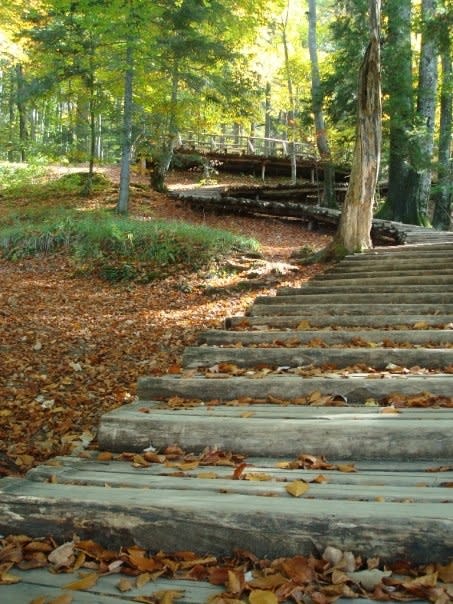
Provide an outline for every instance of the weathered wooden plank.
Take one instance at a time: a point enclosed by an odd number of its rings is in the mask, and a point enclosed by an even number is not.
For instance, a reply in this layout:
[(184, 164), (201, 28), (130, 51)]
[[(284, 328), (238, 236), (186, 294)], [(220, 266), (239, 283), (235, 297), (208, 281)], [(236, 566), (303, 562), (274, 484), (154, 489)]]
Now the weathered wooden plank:
[(402, 279), (413, 278), (420, 279), (421, 283), (428, 282), (438, 282), (436, 278), (450, 282), (453, 272), (451, 269), (434, 268), (426, 270), (420, 270), (416, 268), (403, 270), (381, 272), (368, 270), (360, 271), (344, 271), (339, 268), (332, 268), (314, 277), (312, 281), (317, 283), (329, 279), (368, 279), (377, 282), (377, 279), (383, 279), (387, 278), (400, 283)]
[(245, 346), (250, 345), (270, 344), (276, 342), (297, 344), (302, 345), (314, 340), (318, 340), (330, 346), (350, 344), (354, 339), (355, 343), (360, 340), (369, 343), (381, 345), (385, 340), (397, 343), (410, 343), (414, 345), (427, 345), (440, 347), (453, 341), (453, 330), (395, 330), (391, 332), (383, 330), (341, 331), (313, 330), (304, 331), (298, 330), (274, 331), (245, 331), (235, 332), (224, 330), (212, 330), (204, 331), (199, 334), (199, 343), (215, 346), (226, 346), (240, 343)]
[[(421, 285), (399, 285), (385, 284), (370, 286), (362, 285), (361, 283), (349, 284), (342, 281), (341, 284), (331, 285), (328, 281), (321, 284), (314, 282), (308, 282), (305, 286), (289, 288), (291, 287), (280, 288), (276, 291), (277, 296), (297, 296), (301, 295), (353, 293), (362, 294), (386, 294), (390, 293), (397, 294), (415, 294), (421, 291)], [(422, 285), (422, 291), (425, 293), (435, 294), (436, 293), (444, 294), (448, 292), (451, 300), (453, 297), (453, 278), (452, 283), (448, 284)]]
[(136, 406), (126, 406), (102, 416), (97, 439), (101, 447), (111, 451), (141, 451), (151, 443), (157, 449), (176, 442), (186, 450), (199, 451), (208, 446), (250, 455), (260, 455), (265, 442), (267, 454), (277, 457), (295, 455), (302, 450), (332, 458), (377, 460), (382, 459), (438, 459), (453, 458), (453, 420), (417, 419), (397, 414), (382, 414), (358, 416), (302, 417), (278, 418), (261, 415), (257, 412), (252, 416), (224, 414), (222, 408), (204, 414), (199, 408), (196, 413), (187, 412), (183, 414), (157, 409), (147, 413), (141, 413)]
[[(69, 592), (73, 598), (71, 604), (124, 604), (128, 602), (136, 602), (136, 598), (140, 596), (149, 596), (157, 592), (170, 590), (181, 592), (181, 596), (177, 599), (178, 604), (208, 604), (210, 598), (224, 591), (223, 586), (217, 586), (201, 581), (191, 581), (180, 579), (164, 579), (160, 578), (140, 588), (134, 588), (127, 592), (120, 593), (116, 585), (123, 576), (119, 574), (101, 576), (95, 586), (88, 591), (75, 591)], [(77, 574), (52, 574), (45, 569), (38, 569), (27, 571), (13, 570), (14, 574), (20, 578), (21, 582), (14, 585), (1, 585), (0, 592), (3, 604), (25, 604), (41, 596), (46, 597), (47, 601), (68, 592), (62, 589), (63, 585), (79, 578)], [(354, 599), (355, 604), (374, 604), (371, 600), (364, 598)], [(351, 604), (349, 599), (340, 598), (336, 600), (337, 604)], [(282, 604), (289, 604), (288, 599)]]
[(245, 544), (260, 557), (275, 557), (283, 555), (307, 554), (333, 544), (343, 550), (354, 551), (356, 555), (379, 556), (382, 560), (409, 559), (417, 563), (446, 561), (453, 547), (453, 523), (450, 506), (438, 503), (401, 504), (351, 501), (340, 507), (337, 500), (313, 500), (292, 497), (278, 498), (228, 493), (207, 493), (201, 498), (197, 491), (166, 490), (164, 498), (158, 490), (58, 485), (5, 478), (0, 485), (0, 530), (21, 533), (27, 531), (38, 537), (51, 533), (57, 540), (71, 538), (74, 532), (82, 538), (91, 538), (111, 548), (120, 546), (129, 541), (153, 550), (189, 550), (219, 554), (226, 554)]
[[(138, 596), (149, 596), (159, 591), (170, 590), (179, 590), (183, 592), (181, 598), (178, 598), (178, 604), (205, 604), (212, 595), (222, 592), (222, 588), (205, 582), (199, 582), (179, 579), (164, 579), (160, 578), (140, 588), (134, 587), (126, 592), (120, 592), (117, 586), (118, 582), (126, 576), (119, 574), (105, 575), (100, 577), (95, 586), (86, 591), (73, 591), (64, 589), (64, 586), (71, 582), (76, 581), (80, 576), (76, 573), (65, 573), (59, 574), (51, 573), (46, 569), (23, 571), (14, 568), (11, 573), (21, 579), (21, 583), (8, 586), (0, 585), (0, 599), (6, 604), (25, 604), (40, 596), (45, 596), (49, 599), (63, 594), (69, 594), (73, 597), (72, 604), (123, 604), (127, 602), (134, 602)], [(128, 578), (133, 586), (134, 578)]]
[(359, 261), (349, 261), (337, 263), (331, 271), (340, 272), (362, 272), (369, 271), (375, 273), (390, 272), (390, 274), (396, 272), (415, 269), (419, 271), (423, 269), (434, 270), (439, 270), (443, 271), (448, 268), (450, 270), (448, 263), (448, 259), (444, 257), (438, 257), (428, 258), (421, 257), (415, 261), (409, 258), (391, 257), (379, 257), (367, 256)]
[(302, 323), (301, 331), (310, 330), (317, 327), (329, 327), (335, 329), (342, 327), (354, 328), (389, 328), (412, 327), (418, 324), (426, 327), (443, 329), (453, 321), (451, 315), (426, 315), (413, 313), (405, 315), (370, 314), (366, 316), (360, 315), (341, 315), (335, 317), (328, 315), (295, 315), (277, 316), (273, 315), (263, 316), (241, 316), (229, 317), (225, 319), (225, 327), (242, 329), (246, 327), (264, 329), (296, 328)]
[[(450, 471), (427, 472), (427, 468), (433, 468), (432, 462), (415, 461), (407, 462), (397, 461), (373, 462), (360, 460), (353, 462), (357, 472), (342, 472), (335, 470), (284, 469), (278, 466), (282, 463), (282, 458), (246, 457), (246, 471), (255, 474), (264, 474), (270, 476), (273, 480), (290, 481), (298, 477), (309, 482), (323, 474), (330, 485), (389, 486), (398, 487), (437, 488), (453, 481), (453, 460), (443, 460), (442, 466), (452, 468)], [(84, 471), (95, 473), (107, 473), (110, 478), (116, 475), (129, 480), (138, 475), (153, 476), (171, 476), (176, 479), (191, 477), (196, 478), (207, 472), (215, 474), (220, 479), (231, 479), (234, 466), (201, 465), (196, 467), (184, 466), (184, 470), (179, 477), (173, 475), (179, 470), (178, 465), (152, 464), (146, 467), (138, 467), (129, 462), (119, 460), (99, 461), (95, 458), (89, 459), (62, 457), (52, 461), (52, 465), (43, 464), (34, 468), (27, 473), (27, 480), (47, 481), (55, 476), (58, 481), (62, 475), (74, 478), (75, 474)], [(346, 464), (345, 459), (334, 463)], [(116, 483), (121, 480), (117, 476)]]
[(184, 350), (182, 362), (184, 368), (210, 367), (218, 363), (229, 362), (242, 367), (255, 367), (259, 365), (264, 365), (275, 368), (280, 367), (296, 367), (313, 364), (318, 365), (328, 364), (338, 367), (346, 367), (358, 364), (365, 364), (379, 370), (383, 369), (391, 364), (407, 367), (419, 366), (427, 368), (443, 368), (453, 363), (453, 348), (441, 349), (418, 348), (414, 349), (390, 348), (305, 348), (301, 347), (283, 348), (239, 348), (205, 347), (189, 347)]
[[(282, 476), (265, 472), (256, 472), (253, 467), (246, 468), (243, 480), (233, 480), (231, 477), (235, 468), (230, 469), (230, 477), (221, 477), (209, 479), (198, 478), (197, 476), (165, 476), (152, 474), (145, 471), (117, 473), (110, 472), (108, 467), (101, 470), (93, 470), (88, 467), (81, 467), (80, 469), (70, 468), (56, 469), (52, 472), (35, 474), (35, 480), (40, 477), (42, 482), (51, 477), (60, 485), (66, 484), (119, 488), (144, 489), (158, 489), (164, 499), (166, 490), (196, 490), (202, 498), (206, 493), (224, 492), (258, 496), (287, 497), (285, 486), (290, 480), (302, 480), (310, 482), (308, 498), (321, 500), (374, 501), (424, 503), (453, 503), (453, 491), (447, 487), (434, 487), (429, 485), (427, 481), (411, 486), (400, 484), (342, 484), (332, 483), (329, 479), (329, 474), (325, 476), (326, 482), (321, 484), (311, 482), (304, 470), (293, 471), (289, 479)], [(258, 480), (256, 476), (261, 476), (265, 480)], [(252, 478), (247, 481), (247, 475)]]
[(424, 303), (416, 304), (396, 304), (375, 302), (377, 303), (360, 304), (346, 303), (320, 303), (315, 306), (308, 304), (273, 304), (271, 309), (268, 304), (253, 304), (248, 311), (251, 316), (268, 315), (271, 313), (277, 315), (308, 315), (313, 314), (318, 315), (327, 314), (336, 316), (349, 315), (362, 315), (365, 323), (369, 315), (403, 315), (407, 314), (430, 315), (446, 315), (453, 319), (453, 304), (444, 303), (436, 304), (428, 304)]
[(393, 375), (384, 379), (363, 377), (344, 377), (312, 378), (278, 375), (256, 379), (249, 377), (235, 377), (212, 379), (201, 377), (185, 378), (181, 379), (173, 376), (151, 377), (143, 377), (138, 380), (138, 394), (140, 399), (147, 400), (177, 396), (208, 401), (216, 399), (225, 400), (237, 399), (242, 397), (265, 398), (269, 395), (284, 400), (291, 400), (317, 391), (329, 395), (341, 395), (347, 398), (348, 402), (362, 402), (370, 398), (379, 399), (396, 392), (402, 395), (408, 395), (429, 392), (434, 395), (451, 396), (453, 380), (452, 375), (433, 375), (425, 377), (411, 375), (407, 376)]
[(260, 305), (266, 304), (271, 305), (291, 304), (298, 305), (319, 305), (331, 303), (357, 305), (361, 303), (366, 304), (375, 301), (380, 304), (393, 305), (405, 304), (416, 305), (422, 304), (430, 307), (433, 305), (441, 306), (443, 304), (449, 305), (453, 299), (453, 291), (448, 291), (445, 287), (443, 292), (428, 293), (424, 291), (404, 293), (403, 292), (381, 293), (376, 296), (372, 296), (366, 293), (359, 293), (353, 292), (349, 293), (337, 292), (334, 296), (328, 292), (324, 294), (316, 293), (312, 293), (308, 287), (307, 289), (297, 294), (290, 294), (283, 296), (257, 296), (254, 303)]

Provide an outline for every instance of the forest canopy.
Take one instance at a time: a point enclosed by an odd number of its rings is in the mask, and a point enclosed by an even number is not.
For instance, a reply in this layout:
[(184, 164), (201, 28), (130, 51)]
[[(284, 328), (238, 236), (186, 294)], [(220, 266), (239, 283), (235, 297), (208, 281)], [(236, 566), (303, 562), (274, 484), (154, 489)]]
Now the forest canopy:
[[(170, 3), (165, 0), (3, 0), (0, 9), (0, 161), (42, 161), (89, 162), (91, 173), (96, 162), (121, 162), (125, 177), (130, 160), (145, 152), (153, 157), (157, 185), (162, 187), (176, 147), (181, 138), (205, 133), (288, 140), (290, 152), (298, 140), (327, 162), (347, 165), (351, 161), (356, 125), (357, 75), (368, 41), (368, 0), (182, 0)], [(378, 205), (381, 217), (417, 224), (433, 223), (436, 228), (450, 228), (452, 187), (451, 140), (452, 98), (451, 36), (453, 21), (453, 0), (386, 0), (382, 7), (381, 34), (383, 122), (382, 155), (380, 180), (388, 183), (388, 196)], [(123, 193), (127, 195), (127, 177)]]

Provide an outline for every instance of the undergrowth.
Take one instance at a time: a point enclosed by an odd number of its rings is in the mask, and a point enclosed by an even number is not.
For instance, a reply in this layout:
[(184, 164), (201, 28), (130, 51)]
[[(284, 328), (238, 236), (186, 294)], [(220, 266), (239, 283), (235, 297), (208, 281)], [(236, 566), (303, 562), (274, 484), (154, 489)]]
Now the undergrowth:
[(77, 273), (94, 274), (110, 281), (133, 280), (149, 281), (160, 277), (168, 268), (179, 264), (191, 270), (200, 268), (235, 250), (248, 251), (257, 249), (258, 245), (254, 240), (235, 235), (227, 231), (175, 221), (147, 220), (119, 216), (110, 211), (100, 210), (87, 212), (61, 208), (50, 216), (46, 213), (40, 214), (36, 212), (11, 219), (0, 227), (0, 250), (4, 258), (13, 260), (40, 254), (46, 254), (64, 250), (73, 260)]

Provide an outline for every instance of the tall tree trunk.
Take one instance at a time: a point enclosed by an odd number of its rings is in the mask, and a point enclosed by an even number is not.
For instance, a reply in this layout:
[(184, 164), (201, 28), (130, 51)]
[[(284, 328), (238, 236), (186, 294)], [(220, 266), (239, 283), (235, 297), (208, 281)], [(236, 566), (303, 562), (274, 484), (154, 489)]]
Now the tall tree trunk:
[(26, 155), (27, 133), (26, 122), (25, 93), (25, 85), (22, 65), (18, 64), (16, 67), (17, 89), (17, 107), (19, 119), (19, 138), (20, 160), (22, 162), (26, 161)]
[(8, 136), (9, 140), (8, 153), (8, 161), (13, 162), (14, 160), (14, 140), (15, 138), (14, 134), (15, 124), (14, 126), (15, 111), (14, 107), (15, 103), (15, 89), (16, 79), (12, 68), (9, 73), (10, 87), (8, 98)]
[(357, 129), (353, 160), (349, 184), (339, 226), (333, 244), (333, 248), (341, 253), (348, 252), (358, 252), (372, 247), (370, 234), (373, 214), (374, 199), (380, 164), (381, 136), (381, 88), (380, 65), (380, 0), (369, 0), (370, 41), (359, 72)]
[(411, 146), (411, 165), (407, 177), (406, 192), (411, 213), (411, 223), (429, 226), (429, 219), (428, 214), (431, 186), (432, 168), (431, 164), (433, 152), (436, 103), (437, 73), (437, 37), (433, 26), (436, 14), (437, 0), (422, 0), (422, 13), (423, 29), (421, 43), (416, 119), (416, 125), (422, 130)]
[[(265, 93), (265, 122), (264, 124), (265, 128), (264, 135), (265, 139), (271, 138), (272, 131), (271, 126), (271, 86), (270, 82), (266, 82)], [(264, 146), (265, 152), (265, 156), (271, 155), (271, 145), (269, 140), (265, 140)]]
[(176, 142), (178, 136), (177, 115), (178, 94), (179, 82), (179, 73), (177, 61), (175, 60), (172, 73), (172, 83), (170, 107), (168, 127), (168, 139), (163, 142), (162, 149), (160, 149), (156, 157), (153, 158), (153, 169), (151, 175), (151, 185), (154, 190), (161, 192), (166, 192), (165, 180), (172, 161)]
[(331, 153), (329, 146), (322, 107), (323, 99), (320, 76), (317, 45), (317, 11), (316, 0), (309, 0), (308, 5), (308, 21), (309, 25), (308, 36), (308, 42), (311, 66), (311, 81), (312, 109), (314, 116), (315, 131), (317, 148), (323, 163), (323, 188), (322, 205), (329, 207), (336, 207), (336, 202), (334, 186), (335, 182), (335, 170), (332, 164)]
[(451, 35), (447, 20), (441, 24), (441, 58), (442, 70), (440, 104), (440, 117), (438, 159), (438, 189), (435, 196), (435, 206), (433, 220), (433, 225), (436, 229), (449, 230), (451, 226), (451, 219), (453, 188), (453, 177), (451, 155), (452, 117), (453, 93), (453, 76), (451, 50), (452, 52)]
[(284, 51), (284, 56), (288, 93), (290, 108), (287, 118), (288, 126), (288, 135), (289, 142), (288, 149), (291, 165), (291, 173), (290, 184), (296, 184), (297, 180), (297, 160), (295, 140), (296, 139), (295, 102), (292, 79), (290, 69), (289, 54), (287, 36), (287, 28), (289, 16), (289, 0), (288, 1), (285, 19), (282, 25), (282, 39)]
[(134, 55), (132, 43), (131, 39), (129, 38), (126, 45), (126, 61), (124, 77), (124, 93), (123, 116), (123, 121), (121, 141), (121, 161), (120, 178), (119, 197), (116, 208), (117, 212), (122, 213), (127, 213), (128, 209), (129, 195), (130, 171), (130, 165), (132, 142), (133, 93), (133, 77), (134, 71), (133, 67)]
[(411, 214), (407, 202), (407, 197), (405, 193), (405, 186), (409, 165), (409, 152), (410, 146), (409, 133), (412, 127), (414, 106), (413, 92), (411, 34), (411, 0), (389, 0), (387, 4), (388, 32), (385, 63), (387, 68), (388, 99), (388, 111), (390, 119), (389, 147), (389, 189), (387, 201), (382, 217), (386, 217), (397, 221), (408, 222)]
[(90, 43), (89, 70), (87, 81), (89, 92), (89, 169), (83, 193), (88, 196), (92, 193), (93, 180), (96, 149), (96, 109), (95, 105), (96, 101), (95, 96), (95, 79), (94, 56), (94, 47), (92, 43)]

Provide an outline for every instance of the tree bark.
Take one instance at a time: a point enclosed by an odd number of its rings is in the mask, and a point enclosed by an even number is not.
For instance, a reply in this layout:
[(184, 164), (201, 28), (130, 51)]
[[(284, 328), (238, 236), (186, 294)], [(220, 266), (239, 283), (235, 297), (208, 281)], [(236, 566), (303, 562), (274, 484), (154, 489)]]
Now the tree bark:
[(311, 66), (311, 80), (312, 108), (314, 119), (317, 149), (323, 162), (323, 188), (322, 205), (329, 207), (337, 207), (334, 188), (335, 176), (335, 170), (331, 160), (331, 152), (329, 146), (322, 106), (323, 100), (321, 85), (317, 46), (317, 11), (316, 0), (309, 0), (308, 21), (309, 25), (308, 36), (308, 42)]
[(433, 225), (436, 229), (447, 230), (451, 229), (451, 218), (453, 187), (453, 178), (451, 158), (451, 139), (452, 133), (453, 79), (452, 60), (451, 53), (452, 49), (451, 36), (447, 20), (441, 24), (441, 60), (442, 70), (440, 104), (440, 117), (438, 159), (438, 188), (435, 198), (435, 207), (433, 219)]
[(24, 83), (23, 66), (19, 63), (16, 67), (17, 89), (17, 101), (16, 101), (19, 119), (19, 139), (20, 161), (25, 162), (26, 158), (27, 131), (26, 124), (26, 113), (24, 95)]
[(410, 209), (407, 204), (407, 198), (405, 192), (405, 182), (408, 175), (410, 142), (409, 135), (413, 121), (413, 93), (411, 31), (411, 0), (392, 0), (387, 3), (388, 33), (385, 63), (387, 67), (388, 99), (388, 110), (390, 119), (389, 180), (389, 189), (387, 203), (382, 217), (386, 217), (397, 221), (406, 222), (410, 221)]
[(126, 46), (126, 61), (124, 77), (124, 96), (122, 137), (121, 146), (121, 161), (120, 178), (119, 197), (116, 209), (118, 213), (127, 213), (128, 209), (130, 174), (130, 163), (132, 143), (132, 125), (133, 103), (133, 66), (134, 56), (132, 42), (129, 37)]
[(288, 149), (291, 165), (291, 173), (290, 184), (296, 184), (297, 180), (297, 161), (295, 141), (296, 136), (295, 117), (295, 101), (292, 81), (290, 69), (288, 45), (287, 40), (287, 26), (289, 15), (289, 1), (288, 1), (285, 20), (282, 24), (282, 39), (284, 51), (285, 68), (286, 72), (288, 93), (290, 108), (287, 121), (288, 125), (289, 142)]
[(373, 214), (374, 199), (380, 164), (381, 136), (381, 87), (380, 64), (380, 0), (370, 0), (369, 5), (370, 33), (370, 41), (359, 72), (358, 101), (358, 111), (356, 137), (350, 180), (338, 230), (333, 243), (333, 248), (341, 253), (348, 252), (358, 252), (372, 247), (370, 234)]
[(437, 0), (422, 0), (422, 15), (423, 27), (420, 56), (416, 119), (416, 124), (421, 130), (420, 134), (416, 137), (411, 146), (411, 165), (407, 176), (406, 193), (411, 214), (411, 223), (429, 226), (428, 208), (430, 198), (432, 169), (432, 161), (434, 142), (434, 131), (436, 104), (437, 72), (437, 39), (433, 27), (437, 4)]

